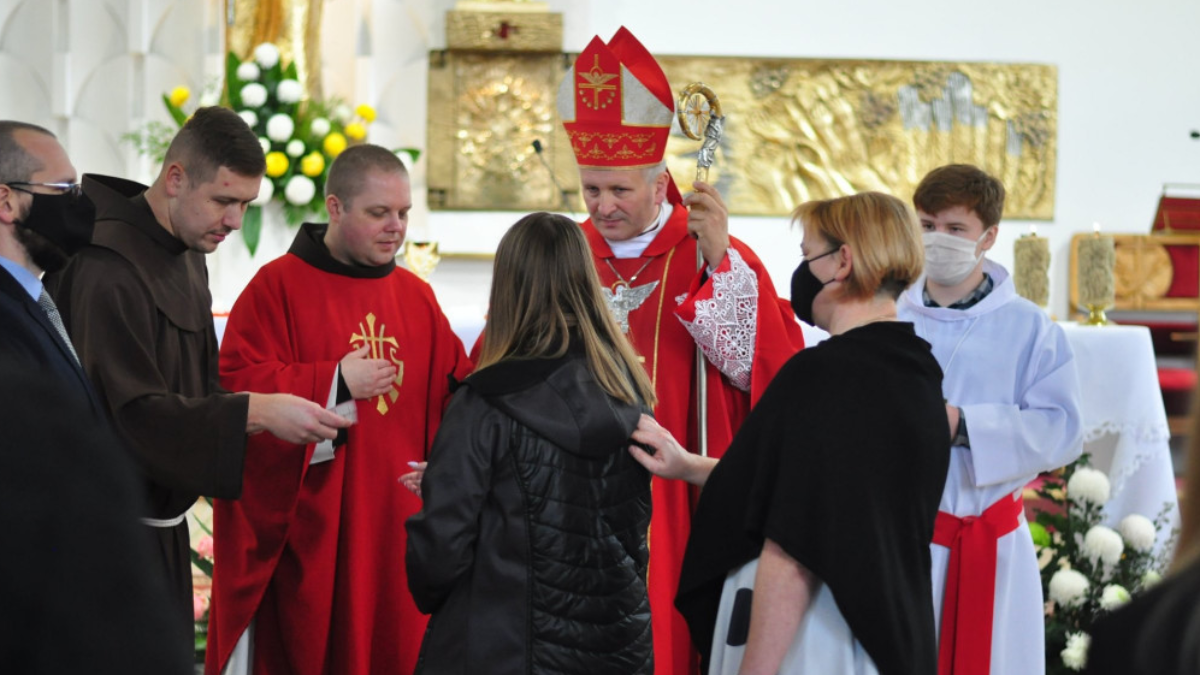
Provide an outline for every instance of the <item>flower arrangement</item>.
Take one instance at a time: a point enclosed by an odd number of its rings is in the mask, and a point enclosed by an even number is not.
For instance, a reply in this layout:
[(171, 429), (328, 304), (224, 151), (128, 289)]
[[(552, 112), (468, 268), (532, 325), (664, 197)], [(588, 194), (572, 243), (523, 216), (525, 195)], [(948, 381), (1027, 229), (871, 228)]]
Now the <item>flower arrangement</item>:
[(1092, 623), (1099, 617), (1127, 603), (1130, 599), (1161, 580), (1161, 571), (1167, 566), (1177, 531), (1155, 552), (1170, 506), (1166, 505), (1153, 521), (1139, 513), (1126, 516), (1115, 530), (1102, 524), (1105, 504), (1111, 495), (1110, 482), (1104, 473), (1089, 466), (1087, 453), (1059, 474), (1049, 474), (1036, 492), (1048, 506), (1037, 510), (1035, 522), (1029, 524), (1038, 555), (1045, 599), (1046, 671), (1049, 675), (1079, 671), (1085, 667)]
[[(266, 157), (266, 173), (258, 196), (247, 210), (243, 223), (243, 237), (252, 256), (257, 251), (262, 225), (262, 207), (273, 200), (281, 204), (288, 225), (298, 225), (311, 217), (324, 218), (324, 187), (330, 164), (346, 147), (366, 141), (369, 125), (376, 120), (376, 110), (365, 102), (352, 109), (336, 99), (325, 101), (304, 98), (304, 89), (298, 79), (295, 62), (284, 64), (277, 46), (265, 42), (255, 48), (251, 58), (243, 60), (232, 52), (227, 55), (223, 104), (237, 112), (257, 135)], [(161, 159), (176, 129), (152, 122), (143, 131), (125, 135), (143, 153)], [(185, 87), (177, 87), (163, 96), (164, 106), (180, 128), (190, 115), (185, 108), (192, 93)], [(406, 153), (415, 161), (420, 152), (409, 147), (395, 150)]]
[[(193, 512), (192, 517), (204, 533), (190, 550), (191, 558), (194, 569), (199, 570), (207, 580), (206, 584), (198, 585), (193, 592), (193, 603), (195, 627), (195, 650), (197, 662), (202, 664), (207, 646), (208, 623), (211, 600), (211, 586), (213, 571), (213, 553), (214, 545), (211, 527)], [(212, 501), (207, 496), (205, 500), (211, 509)]]

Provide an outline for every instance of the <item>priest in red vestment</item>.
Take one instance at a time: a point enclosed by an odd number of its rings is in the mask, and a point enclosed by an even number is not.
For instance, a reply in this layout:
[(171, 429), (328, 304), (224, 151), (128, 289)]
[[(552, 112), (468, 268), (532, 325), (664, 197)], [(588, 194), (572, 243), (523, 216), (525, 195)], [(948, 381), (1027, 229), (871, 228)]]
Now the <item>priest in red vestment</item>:
[[(705, 353), (707, 445), (710, 456), (721, 456), (744, 418), (779, 368), (804, 344), (788, 302), (780, 300), (760, 260), (749, 247), (728, 234), (727, 211), (716, 189), (698, 181), (693, 193), (682, 199), (662, 160), (674, 114), (674, 96), (663, 72), (653, 57), (628, 30), (622, 27), (606, 45), (598, 36), (590, 42), (564, 80), (558, 97), (560, 115), (576, 156), (590, 218), (583, 224), (610, 307), (638, 352), (659, 396), (655, 418), (688, 448), (698, 448), (696, 349)], [(649, 579), (657, 674), (685, 675), (699, 668), (686, 626), (673, 604), (697, 492), (682, 482), (654, 479)]]
[(386, 149), (364, 145), (345, 150), (332, 165), (327, 185), (328, 225), (304, 224), (287, 254), (263, 267), (232, 308), (220, 353), (221, 384), (232, 390), (289, 392), (342, 412), (357, 422), (335, 440), (294, 446), (264, 434), (253, 438), (246, 452), (243, 496), (239, 501), (217, 500), (214, 513), (215, 566), (206, 673), (233, 672), (358, 675), (413, 672), (426, 622), (408, 592), (404, 564), (406, 519), (418, 511), (421, 501), (397, 480), (415, 462), (425, 460), (453, 382), (469, 373), (471, 365), (427, 283), (394, 264), (411, 207), (410, 182), (402, 163)]

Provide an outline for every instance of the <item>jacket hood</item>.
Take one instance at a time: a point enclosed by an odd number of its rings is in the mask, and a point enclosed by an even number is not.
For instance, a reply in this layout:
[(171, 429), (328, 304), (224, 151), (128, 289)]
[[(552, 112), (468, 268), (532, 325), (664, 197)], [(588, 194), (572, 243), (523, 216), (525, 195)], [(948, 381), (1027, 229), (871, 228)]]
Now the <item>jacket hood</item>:
[(573, 347), (566, 356), (556, 359), (511, 360), (498, 363), (476, 372), (464, 380), (463, 385), (472, 387), (491, 404), (563, 450), (587, 456), (603, 456), (618, 450), (623, 452), (645, 406), (626, 404), (608, 395), (595, 380), (587, 366), (587, 360), (581, 350)]
[(924, 306), (923, 293), (926, 277), (923, 273), (901, 296), (901, 304), (905, 310), (943, 321), (968, 320), (991, 312), (1019, 297), (1016, 293), (1014, 283), (1008, 271), (1001, 265), (989, 259), (985, 259), (982, 270), (991, 277), (994, 285), (992, 291), (975, 305), (966, 309), (952, 309), (941, 307), (928, 307)]

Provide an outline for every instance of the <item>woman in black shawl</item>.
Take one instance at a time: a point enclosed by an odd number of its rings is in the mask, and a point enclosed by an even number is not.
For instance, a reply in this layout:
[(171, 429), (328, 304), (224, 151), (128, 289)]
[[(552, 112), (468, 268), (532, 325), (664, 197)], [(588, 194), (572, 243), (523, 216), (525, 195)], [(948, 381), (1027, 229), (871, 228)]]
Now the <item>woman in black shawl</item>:
[(777, 375), (719, 462), (688, 453), (661, 427), (645, 416), (633, 438), (656, 451), (651, 455), (636, 447), (630, 450), (651, 472), (703, 486), (684, 562), (676, 601), (710, 673), (870, 673), (932, 675), (938, 670), (928, 548), (948, 465), (951, 433), (941, 390), (942, 373), (926, 342), (916, 336), (911, 324), (896, 321), (896, 297), (921, 274), (923, 255), (919, 227), (910, 210), (896, 198), (874, 192), (800, 205), (794, 217), (803, 226), (803, 260), (793, 276), (791, 301), (798, 318), (827, 330), (832, 337), (795, 355)]

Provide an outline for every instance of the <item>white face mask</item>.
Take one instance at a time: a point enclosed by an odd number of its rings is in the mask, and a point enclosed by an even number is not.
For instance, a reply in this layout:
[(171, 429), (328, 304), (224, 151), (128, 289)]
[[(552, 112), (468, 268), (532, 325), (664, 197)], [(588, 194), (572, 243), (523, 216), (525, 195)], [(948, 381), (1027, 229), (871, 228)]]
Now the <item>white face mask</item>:
[(927, 279), (943, 286), (956, 286), (967, 278), (983, 258), (983, 253), (975, 254), (976, 246), (988, 235), (986, 230), (979, 239), (974, 241), (950, 234), (938, 232), (923, 232), (923, 241), (925, 252), (925, 266)]

